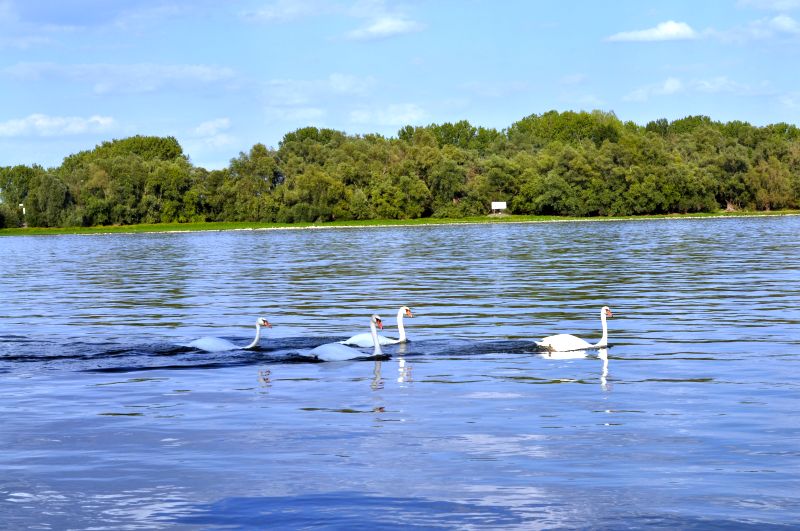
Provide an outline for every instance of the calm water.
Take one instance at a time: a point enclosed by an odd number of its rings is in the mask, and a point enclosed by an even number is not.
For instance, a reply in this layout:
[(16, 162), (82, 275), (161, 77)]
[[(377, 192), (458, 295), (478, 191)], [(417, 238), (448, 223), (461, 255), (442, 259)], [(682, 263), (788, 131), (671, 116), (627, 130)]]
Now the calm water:
[[(184, 234), (18, 237), (0, 238), (0, 527), (13, 529), (484, 528), (797, 528), (800, 514), (800, 217), (775, 218), (231, 232)], [(311, 364), (298, 355), (325, 342), (368, 331), (369, 314), (380, 312), (392, 336), (396, 309), (406, 303), (416, 315), (406, 322), (411, 344), (385, 347), (390, 359)], [(600, 334), (599, 307), (612, 307), (609, 351), (567, 360), (536, 353), (532, 340), (567, 331), (596, 342)], [(180, 346), (205, 335), (248, 344), (259, 314), (274, 323), (256, 352), (204, 353)]]

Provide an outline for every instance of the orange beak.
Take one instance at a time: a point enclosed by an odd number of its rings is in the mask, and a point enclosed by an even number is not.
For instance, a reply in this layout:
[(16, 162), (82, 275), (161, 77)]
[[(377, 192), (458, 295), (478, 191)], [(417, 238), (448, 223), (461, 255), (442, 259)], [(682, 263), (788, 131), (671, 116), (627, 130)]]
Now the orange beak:
[(413, 319), (413, 315), (410, 309), (407, 309), (405, 312), (405, 315), (408, 317), (412, 317)]
[(378, 327), (378, 328), (382, 330), (383, 328), (382, 321), (380, 320), (376, 320), (376, 324)]

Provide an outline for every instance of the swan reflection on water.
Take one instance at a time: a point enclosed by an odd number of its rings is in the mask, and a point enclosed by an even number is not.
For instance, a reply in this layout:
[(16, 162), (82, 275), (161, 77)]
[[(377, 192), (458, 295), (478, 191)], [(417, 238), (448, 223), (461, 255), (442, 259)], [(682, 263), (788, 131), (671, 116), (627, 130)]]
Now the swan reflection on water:
[(602, 368), (601, 379), (601, 388), (605, 391), (611, 390), (607, 382), (608, 370), (608, 348), (603, 348), (599, 349), (598, 356), (603, 362)]
[[(567, 360), (587, 358), (589, 353), (585, 350), (575, 350), (577, 351), (561, 352), (548, 352), (539, 354), (541, 358), (552, 360)], [(610, 386), (608, 383), (608, 348), (601, 348), (597, 350), (597, 358), (602, 361), (602, 366), (600, 378), (601, 390), (606, 391), (610, 390)]]
[(384, 380), (381, 374), (381, 361), (377, 359), (374, 363), (373, 376), (370, 386), (373, 391), (380, 390), (384, 388)]
[(412, 367), (410, 363), (408, 363), (404, 356), (408, 351), (408, 344), (401, 344), (397, 346), (398, 373), (397, 382), (400, 383), (412, 382)]
[(398, 360), (398, 375), (397, 382), (401, 383), (412, 382), (412, 368), (411, 364), (406, 362), (405, 358), (401, 357)]

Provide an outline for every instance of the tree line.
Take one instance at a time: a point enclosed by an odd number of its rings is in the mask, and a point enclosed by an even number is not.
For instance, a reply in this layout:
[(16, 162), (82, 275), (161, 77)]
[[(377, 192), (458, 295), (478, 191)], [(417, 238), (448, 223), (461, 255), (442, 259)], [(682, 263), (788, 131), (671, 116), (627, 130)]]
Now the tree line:
[[(709, 212), (721, 209), (767, 210), (800, 207), (800, 128), (784, 123), (758, 127), (742, 121), (722, 123), (705, 116), (691, 116), (670, 122), (662, 118), (644, 125), (620, 121), (612, 112), (549, 112), (525, 117), (504, 130), (472, 126), (468, 121), (402, 128), (394, 138), (375, 134), (351, 135), (336, 130), (307, 127), (285, 134), (276, 150), (259, 143), (230, 161), (225, 169), (209, 170), (193, 165), (175, 138), (138, 136), (105, 142), (89, 150), (70, 155), (56, 168), (23, 165), (0, 167), (0, 226), (92, 226), (118, 224), (217, 221), (312, 222), (316, 221), (474, 216), (488, 214), (491, 201), (506, 201), (511, 213), (592, 216)], [(19, 204), (25, 204), (24, 220)]]

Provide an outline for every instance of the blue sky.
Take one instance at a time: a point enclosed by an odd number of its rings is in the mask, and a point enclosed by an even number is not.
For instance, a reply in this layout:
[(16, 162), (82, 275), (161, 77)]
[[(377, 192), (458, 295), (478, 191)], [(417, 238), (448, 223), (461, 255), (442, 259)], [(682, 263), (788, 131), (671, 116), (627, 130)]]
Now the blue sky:
[(176, 137), (194, 164), (211, 169), (227, 166), (230, 160), (259, 142), (276, 148), (284, 134), (304, 126), (328, 127), (354, 134), (377, 133), (393, 137), (402, 126), (469, 120), (474, 125), (502, 129), (530, 114), (556, 110), (605, 110), (638, 124), (702, 113), (720, 121), (743, 120), (758, 125), (779, 122), (800, 123), (800, 0), (720, 0), (514, 1), (246, 0), (225, 2), (197, 0), (0, 0), (0, 166), (23, 164), (59, 165), (64, 157), (108, 140), (140, 134)]

